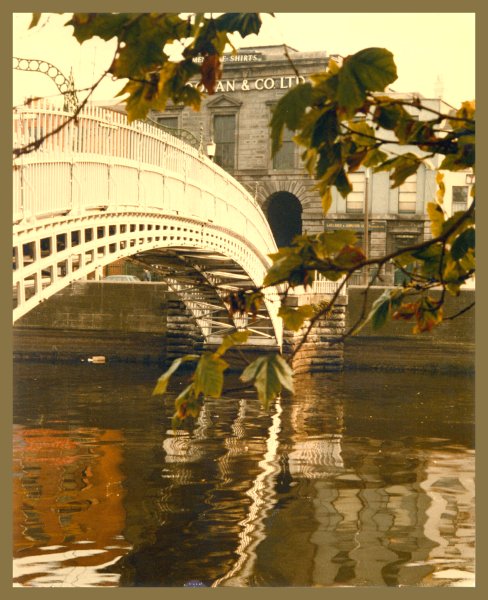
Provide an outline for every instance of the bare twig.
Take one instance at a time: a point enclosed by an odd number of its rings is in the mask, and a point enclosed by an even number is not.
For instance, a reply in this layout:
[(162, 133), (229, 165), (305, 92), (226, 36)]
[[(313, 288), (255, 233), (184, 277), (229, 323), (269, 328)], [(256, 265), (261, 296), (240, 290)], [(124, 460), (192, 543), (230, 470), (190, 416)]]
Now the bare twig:
[(287, 45), (285, 44), (283, 44), (284, 52), (285, 57), (286, 57), (290, 64), (296, 76), (298, 77), (300, 76), (299, 72), (297, 68), (293, 62), (289, 54)]
[(472, 303), (452, 315), (443, 318), (444, 321), (453, 320), (463, 314), (475, 307), (475, 302), (472, 302)]

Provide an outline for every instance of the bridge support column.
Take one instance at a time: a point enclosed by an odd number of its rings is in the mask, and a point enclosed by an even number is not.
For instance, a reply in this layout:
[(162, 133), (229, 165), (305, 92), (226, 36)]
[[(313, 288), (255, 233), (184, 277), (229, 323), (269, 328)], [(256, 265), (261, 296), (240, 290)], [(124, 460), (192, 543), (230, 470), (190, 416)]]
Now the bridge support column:
[[(339, 340), (345, 331), (347, 303), (347, 296), (340, 296), (329, 315), (318, 320), (312, 328), (306, 340), (299, 349), (292, 362), (293, 374), (316, 372), (339, 371), (343, 369), (344, 363), (344, 342)], [(307, 320), (298, 332), (284, 329), (284, 337), (283, 350), (285, 357), (289, 357), (295, 348), (300, 344), (309, 325)], [(330, 295), (320, 294), (306, 294), (290, 295), (287, 300), (288, 306), (300, 306), (306, 304), (318, 304), (330, 300)]]
[(185, 307), (184, 303), (180, 300), (172, 293), (168, 293), (167, 300), (167, 314), (166, 312), (167, 326), (166, 336), (167, 342), (167, 361), (171, 361), (184, 355), (189, 354), (194, 354), (202, 351), (204, 343), (204, 338), (189, 310)]

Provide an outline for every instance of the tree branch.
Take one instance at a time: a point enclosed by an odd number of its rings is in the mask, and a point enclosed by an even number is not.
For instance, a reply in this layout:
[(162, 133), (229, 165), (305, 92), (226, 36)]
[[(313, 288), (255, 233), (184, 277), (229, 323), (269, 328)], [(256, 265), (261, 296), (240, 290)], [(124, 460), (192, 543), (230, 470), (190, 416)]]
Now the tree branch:
[(446, 321), (453, 320), (463, 314), (475, 307), (475, 302), (472, 302), (472, 303), (460, 310), (456, 313), (447, 317), (444, 317), (443, 320)]

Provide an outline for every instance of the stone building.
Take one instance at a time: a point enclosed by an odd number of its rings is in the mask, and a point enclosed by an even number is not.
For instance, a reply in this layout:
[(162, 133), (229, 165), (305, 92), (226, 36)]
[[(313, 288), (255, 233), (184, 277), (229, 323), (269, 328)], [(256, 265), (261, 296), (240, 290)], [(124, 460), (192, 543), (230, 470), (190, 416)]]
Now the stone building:
[[(215, 161), (243, 184), (260, 203), (268, 219), (278, 245), (288, 245), (296, 233), (319, 233), (324, 230), (349, 229), (356, 231), (362, 244), (367, 243), (369, 256), (374, 257), (420, 241), (430, 235), (426, 205), (436, 197), (435, 171), (422, 168), (397, 189), (390, 189), (388, 172), (374, 174), (363, 171), (352, 175), (353, 192), (345, 199), (334, 191), (332, 205), (327, 216), (323, 214), (320, 197), (314, 189), (314, 182), (300, 163), (300, 149), (291, 140), (293, 133), (285, 130), (281, 151), (273, 158), (271, 154), (270, 123), (273, 107), (288, 90), (314, 73), (325, 69), (330, 58), (341, 60), (339, 56), (328, 56), (326, 52), (299, 52), (288, 48), (289, 57), (285, 56), (283, 46), (262, 46), (242, 49), (235, 55), (224, 56), (223, 75), (214, 95), (205, 97), (199, 112), (183, 107), (168, 107), (164, 113), (152, 113), (151, 118), (163, 126), (184, 134), (204, 151), (215, 145)], [(448, 174), (445, 205), (448, 212), (465, 208), (468, 202), (470, 181), (466, 173)], [(445, 112), (452, 108), (440, 99), (427, 99), (420, 96), (423, 104), (435, 110)], [(384, 284), (395, 283), (394, 267), (390, 265), (384, 274)], [(432, 113), (417, 110), (419, 118), (429, 118)], [(398, 97), (409, 96), (391, 91), (387, 92)], [(355, 283), (362, 282), (359, 273)], [(405, 146), (405, 152), (413, 149)]]

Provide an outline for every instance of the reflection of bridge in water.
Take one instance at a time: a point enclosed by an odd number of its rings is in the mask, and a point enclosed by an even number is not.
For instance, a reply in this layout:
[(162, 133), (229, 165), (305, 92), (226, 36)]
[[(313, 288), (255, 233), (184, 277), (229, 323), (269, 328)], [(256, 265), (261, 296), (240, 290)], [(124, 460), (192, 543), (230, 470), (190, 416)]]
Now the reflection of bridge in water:
[[(461, 473), (460, 465), (448, 464), (454, 458), (434, 450), (427, 453), (407, 447), (402, 442), (352, 436), (345, 431), (344, 406), (342, 401), (333, 398), (327, 408), (317, 410), (317, 390), (306, 392), (311, 383), (299, 382), (300, 400), (277, 401), (268, 420), (269, 428), (261, 430), (261, 458), (254, 466), (256, 476), (246, 481), (239, 469), (252, 443), (253, 402), (241, 398), (235, 407), (228, 434), (219, 444), (215, 459), (214, 487), (206, 492), (204, 510), (198, 519), (205, 519), (213, 510), (211, 496), (225, 491), (228, 499), (239, 490), (239, 528), (232, 561), (227, 561), (226, 571), (212, 582), (212, 586), (246, 587), (250, 585), (281, 585), (279, 581), (287, 581), (287, 585), (330, 587), (376, 585), (418, 585), (418, 581), (460, 579), (472, 586), (471, 574), (458, 568), (460, 556), (470, 556), (469, 540), (470, 532), (455, 524), (456, 520), (466, 518), (474, 501), (473, 474), (446, 477), (447, 473)], [(198, 465), (209, 459), (204, 452), (215, 433), (212, 427), (214, 411), (223, 411), (213, 400), (205, 408), (193, 434), (169, 432), (163, 444), (166, 465), (172, 465), (172, 485), (166, 488), (165, 508), (173, 506), (180, 486), (191, 485)], [(433, 573), (435, 564), (442, 564), (445, 569)]]
[[(244, 323), (231, 318), (224, 300), (229, 291), (260, 285), (270, 263), (268, 256), (276, 247), (270, 228), (258, 204), (238, 182), (196, 149), (147, 123), (128, 124), (124, 114), (96, 107), (84, 109), (76, 121), (69, 121), (69, 114), (51, 107), (35, 105), (18, 111), (14, 118), (14, 139), (16, 148), (30, 143), (67, 122), (65, 127), (47, 139), (37, 151), (17, 157), (14, 164), (13, 249), (14, 321), (75, 280), (83, 279), (118, 259), (133, 257), (159, 271), (172, 290), (176, 292), (193, 314), (208, 342), (218, 341), (224, 333), (240, 328)], [(252, 325), (252, 344), (281, 346), (283, 325), (277, 315), (278, 306), (276, 289), (267, 289), (263, 307)]]

